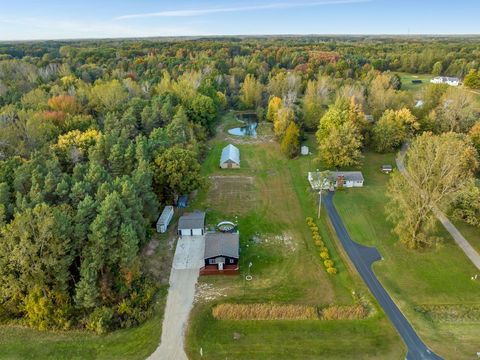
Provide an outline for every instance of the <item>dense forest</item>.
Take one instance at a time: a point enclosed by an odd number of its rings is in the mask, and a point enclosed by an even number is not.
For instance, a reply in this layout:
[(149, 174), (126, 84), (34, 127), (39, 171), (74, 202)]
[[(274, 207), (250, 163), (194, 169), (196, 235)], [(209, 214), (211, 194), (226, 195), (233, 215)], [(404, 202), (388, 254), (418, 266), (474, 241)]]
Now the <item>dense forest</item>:
[[(392, 218), (401, 241), (411, 248), (430, 246), (434, 241), (430, 235), (433, 225), (432, 204), (452, 211), (457, 218), (480, 227), (480, 191), (475, 181), (480, 145), (479, 104), (468, 88), (479, 88), (480, 44), (477, 38), (329, 37), (260, 38), (236, 38), (26, 42), (0, 44), (0, 322), (19, 323), (41, 329), (83, 328), (99, 332), (136, 325), (148, 317), (157, 291), (156, 283), (144, 272), (139, 254), (151, 237), (160, 207), (206, 184), (200, 175), (200, 164), (207, 150), (206, 142), (214, 133), (221, 114), (229, 109), (254, 110), (260, 120), (271, 121), (282, 151), (289, 157), (296, 157), (304, 132), (316, 132), (319, 145), (319, 161), (333, 168), (354, 167), (361, 163), (363, 149), (370, 148), (378, 152), (392, 152), (414, 137), (407, 164), (420, 183), (430, 184), (428, 201), (409, 193), (401, 177), (391, 178)], [(466, 79), (461, 89), (432, 83), (419, 95), (403, 90), (399, 72), (454, 76)], [(420, 171), (431, 161), (440, 161), (439, 166), (449, 174), (446, 181), (431, 182), (446, 174)], [(407, 210), (410, 200), (418, 200), (417, 212)], [(442, 155), (431, 159), (429, 153)]]

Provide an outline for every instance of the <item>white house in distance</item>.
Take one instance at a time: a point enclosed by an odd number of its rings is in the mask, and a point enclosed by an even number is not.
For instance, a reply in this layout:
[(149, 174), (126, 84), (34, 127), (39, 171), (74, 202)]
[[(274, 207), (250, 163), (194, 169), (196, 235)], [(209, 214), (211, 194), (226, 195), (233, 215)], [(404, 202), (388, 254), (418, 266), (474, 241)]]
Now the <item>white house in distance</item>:
[(460, 79), (457, 77), (453, 77), (437, 76), (430, 80), (431, 83), (438, 84), (447, 84), (451, 86), (458, 86), (460, 83)]
[(205, 212), (196, 211), (192, 213), (186, 213), (179, 218), (178, 227), (178, 235), (183, 236), (195, 236), (200, 235), (198, 236), (204, 235), (205, 225)]
[(328, 189), (332, 186), (336, 188), (345, 187), (349, 188), (356, 187), (363, 187), (364, 181), (363, 174), (359, 171), (330, 171), (326, 172), (308, 172), (308, 179), (313, 190)]
[(221, 157), (220, 160), (220, 167), (224, 169), (229, 168), (240, 168), (240, 152), (238, 148), (231, 144), (228, 144), (222, 151)]
[(174, 214), (174, 210), (173, 206), (165, 206), (157, 222), (156, 226), (157, 232), (161, 233), (165, 233), (171, 220), (172, 219)]
[(301, 147), (301, 155), (309, 155), (309, 150), (308, 146), (304, 145), (302, 146)]

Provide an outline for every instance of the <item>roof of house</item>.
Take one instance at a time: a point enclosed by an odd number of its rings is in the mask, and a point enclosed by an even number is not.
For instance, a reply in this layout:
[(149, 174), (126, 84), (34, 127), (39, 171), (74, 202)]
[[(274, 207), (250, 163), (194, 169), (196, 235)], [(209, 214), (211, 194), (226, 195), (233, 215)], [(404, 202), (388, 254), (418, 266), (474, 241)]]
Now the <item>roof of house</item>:
[(432, 79), (435, 80), (439, 80), (444, 82), (451, 81), (459, 81), (461, 80), (457, 77), (438, 76)]
[(205, 212), (196, 211), (196, 212), (191, 213), (187, 213), (180, 217), (179, 220), (178, 225), (178, 229), (195, 229), (204, 228), (205, 220)]
[(359, 171), (329, 171), (327, 175), (323, 174), (319, 172), (308, 172), (308, 179), (313, 189), (325, 188), (329, 186), (337, 180), (339, 176), (343, 176), (346, 182), (347, 181), (364, 182), (363, 174)]
[(382, 165), (382, 169), (388, 170), (389, 168), (390, 170), (393, 169), (392, 165), (386, 164), (387, 165)]
[(346, 181), (361, 181), (363, 182), (364, 180), (362, 172), (358, 171), (335, 171), (331, 173), (335, 180), (336, 179), (340, 176), (343, 176)]
[(161, 224), (165, 222), (166, 220), (170, 215), (173, 210), (173, 206), (172, 206), (168, 205), (170, 206), (165, 206), (165, 207), (160, 216), (157, 222)]
[(234, 162), (238, 164), (240, 164), (240, 152), (238, 148), (231, 144), (228, 144), (222, 151), (220, 162), (220, 164), (222, 164), (229, 160)]
[(205, 259), (220, 256), (226, 256), (235, 258), (239, 258), (239, 233), (227, 233), (215, 232), (213, 233), (206, 233), (205, 240), (205, 246), (204, 257)]

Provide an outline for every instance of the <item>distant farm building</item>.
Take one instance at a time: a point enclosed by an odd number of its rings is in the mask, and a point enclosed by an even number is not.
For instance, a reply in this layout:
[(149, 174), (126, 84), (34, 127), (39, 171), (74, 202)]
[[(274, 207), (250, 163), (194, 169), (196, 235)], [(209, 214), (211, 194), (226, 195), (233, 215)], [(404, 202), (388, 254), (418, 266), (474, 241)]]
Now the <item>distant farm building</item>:
[(308, 146), (304, 146), (306, 145), (302, 146), (301, 147), (301, 155), (307, 155), (309, 154), (309, 150)]
[(192, 213), (187, 213), (179, 218), (178, 227), (178, 235), (183, 236), (199, 236), (204, 235), (205, 223), (205, 212), (196, 211)]
[(157, 222), (156, 226), (157, 232), (161, 233), (165, 233), (171, 220), (172, 219), (174, 214), (174, 210), (173, 206), (165, 206)]
[(391, 165), (382, 165), (381, 170), (383, 172), (388, 174), (389, 173), (393, 171), (393, 166)]
[(221, 157), (220, 160), (220, 167), (224, 169), (229, 168), (240, 168), (240, 152), (238, 148), (231, 144), (228, 144), (222, 151)]
[(205, 236), (204, 267), (200, 270), (201, 275), (219, 274), (234, 274), (238, 273), (239, 267), (238, 268), (239, 258), (239, 233), (208, 232)]
[(327, 172), (308, 172), (308, 179), (313, 190), (328, 189), (332, 187), (337, 188), (345, 187), (349, 188), (356, 187), (363, 187), (364, 181), (363, 174), (359, 171), (331, 171)]
[(438, 84), (446, 84), (452, 86), (458, 86), (460, 83), (460, 79), (457, 77), (451, 77), (441, 76), (437, 76), (430, 80), (431, 83)]

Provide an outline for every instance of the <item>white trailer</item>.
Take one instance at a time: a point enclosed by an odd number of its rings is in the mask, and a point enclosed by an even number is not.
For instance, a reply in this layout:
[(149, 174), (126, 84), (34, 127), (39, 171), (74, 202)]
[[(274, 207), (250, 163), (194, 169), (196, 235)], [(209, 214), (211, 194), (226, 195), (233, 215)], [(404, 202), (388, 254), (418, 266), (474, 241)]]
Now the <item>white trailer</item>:
[(156, 225), (157, 232), (161, 233), (165, 233), (172, 218), (173, 218), (174, 212), (174, 207), (172, 206), (165, 206), (162, 213), (159, 218)]

